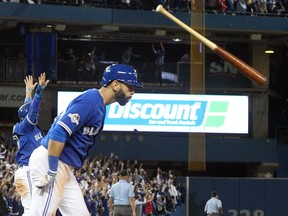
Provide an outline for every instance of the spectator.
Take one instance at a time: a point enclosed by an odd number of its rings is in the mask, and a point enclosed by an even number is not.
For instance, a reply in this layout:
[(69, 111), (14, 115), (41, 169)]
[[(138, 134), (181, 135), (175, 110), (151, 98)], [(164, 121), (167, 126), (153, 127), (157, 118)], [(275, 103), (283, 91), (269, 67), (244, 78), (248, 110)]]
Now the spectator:
[(99, 199), (102, 203), (101, 213), (100, 216), (109, 216), (109, 211), (110, 213), (109, 208), (108, 197), (107, 190), (106, 193), (104, 189), (104, 192), (100, 192), (98, 195)]
[(285, 9), (280, 0), (268, 0), (267, 3), (267, 12), (270, 13), (277, 14), (281, 14), (285, 13)]
[(219, 0), (207, 0), (206, 7), (207, 10), (215, 10), (216, 13), (217, 8), (218, 10)]
[(218, 0), (217, 9), (216, 7), (217, 11), (224, 12), (228, 10), (228, 7), (226, 3), (226, 0)]
[[(96, 209), (94, 204), (93, 206), (93, 197), (91, 198), (90, 192), (89, 190), (85, 190), (87, 191), (83, 190), (83, 189), (81, 190), (86, 192), (82, 193), (84, 194), (84, 200), (88, 210), (91, 214), (91, 215), (96, 214)], [(78, 183), (80, 182), (77, 179)], [(77, 173), (79, 173), (78, 171)], [(76, 176), (78, 176), (77, 174)]]
[(183, 55), (182, 56), (180, 59), (180, 62), (189, 62), (190, 64), (190, 53), (188, 53), (190, 52), (186, 53)]
[(284, 6), (285, 5), (283, 5), (281, 0), (276, 0), (276, 8), (277, 14), (286, 14), (286, 10)]
[(91, 216), (95, 216), (97, 215), (99, 202), (98, 199), (97, 194), (93, 194), (91, 200), (90, 200), (88, 209), (91, 215)]
[(247, 5), (247, 12), (251, 13), (251, 14), (256, 12), (257, 11), (256, 8), (256, 0), (247, 0), (246, 7)]
[(7, 199), (8, 209), (10, 213), (10, 216), (15, 216), (20, 215), (24, 216), (24, 215), (28, 215), (26, 210), (23, 215), (23, 210), (21, 203), (20, 198), (14, 191), (15, 188), (13, 187), (8, 189), (10, 190), (9, 191), (7, 195)]
[(136, 54), (133, 53), (132, 48), (130, 45), (127, 50), (123, 53), (122, 58), (122, 63), (125, 64), (130, 65), (131, 57), (140, 58), (140, 55)]
[(154, 197), (155, 195), (152, 191), (148, 190), (148, 193), (146, 197), (145, 212), (146, 216), (153, 216), (154, 212), (155, 212), (155, 208)]
[(169, 213), (166, 209), (166, 200), (165, 196), (163, 192), (160, 192), (157, 196), (156, 203), (157, 207), (157, 211), (158, 215), (164, 215), (168, 216), (169, 214)]
[(4, 216), (8, 214), (8, 209), (7, 202), (1, 190), (0, 191), (0, 216)]
[(5, 158), (6, 153), (7, 155), (7, 150), (3, 144), (1, 144), (0, 147), (0, 160)]
[(143, 212), (143, 207), (146, 203), (146, 199), (144, 195), (143, 197), (143, 193), (139, 192), (138, 192), (135, 197), (136, 212), (136, 216), (142, 216)]
[(74, 55), (74, 50), (71, 48), (69, 48), (66, 53), (65, 58), (64, 56), (65, 60), (69, 60), (73, 61), (77, 60), (77, 58), (75, 54)]
[(230, 12), (234, 12), (235, 10), (235, 1), (233, 0), (226, 0), (226, 4), (228, 8), (229, 13)]
[(267, 12), (270, 13), (274, 13), (276, 9), (276, 0), (267, 0)]
[(241, 14), (245, 14), (247, 10), (246, 0), (238, 0), (236, 6), (236, 11)]
[(263, 14), (267, 13), (267, 4), (266, 0), (257, 0), (257, 13), (259, 13)]
[(173, 202), (172, 198), (173, 200), (173, 198), (170, 193), (169, 190), (168, 184), (167, 182), (163, 185), (162, 190), (163, 194), (164, 193), (166, 201), (166, 210), (170, 212), (174, 211)]
[(134, 9), (142, 9), (143, 7), (143, 0), (131, 0), (130, 3), (130, 7)]
[(154, 53), (156, 57), (155, 64), (156, 68), (155, 73), (155, 81), (160, 83), (160, 86), (162, 86), (162, 72), (164, 69), (165, 52), (165, 51), (162, 41), (160, 44), (160, 47), (156, 49), (155, 48), (154, 44), (152, 44), (152, 48), (153, 52)]
[(285, 12), (288, 10), (288, 0), (280, 0), (282, 5), (283, 5)]
[(168, 185), (167, 185), (169, 189), (169, 193), (171, 197), (172, 205), (172, 211), (175, 211), (176, 209), (178, 197), (178, 192), (174, 184), (173, 185), (174, 179), (172, 175), (170, 175), (170, 177), (168, 181)]
[[(164, 195), (166, 200), (171, 199), (169, 189), (166, 185), (169, 183), (174, 185), (175, 182), (169, 181), (169, 175), (158, 167), (154, 178), (149, 177), (141, 162), (138, 166), (137, 161), (124, 163), (114, 154), (112, 152), (110, 156), (105, 156), (101, 155), (97, 156), (92, 159), (87, 159), (81, 169), (74, 170), (75, 176), (79, 185), (82, 184), (82, 193), (90, 213), (91, 215), (93, 213), (90, 208), (92, 198), (93, 194), (98, 203), (102, 199), (102, 213), (100, 207), (97, 216), (109, 216), (108, 195), (111, 189), (111, 185), (117, 184), (117, 174), (121, 170), (125, 170), (127, 167), (131, 172), (131, 182), (133, 182), (134, 187), (134, 191), (136, 195), (135, 205), (137, 210), (141, 207), (136, 205), (137, 201), (137, 195), (141, 195), (140, 202), (143, 202), (146, 194), (150, 192), (154, 193), (154, 203), (156, 203), (159, 194)], [(11, 149), (5, 148), (4, 149), (6, 157), (2, 160), (0, 166), (0, 173), (2, 173), (0, 188), (0, 194), (2, 194), (4, 198), (2, 204), (6, 205), (6, 201), (11, 202), (11, 209), (16, 215), (18, 211), (20, 216), (23, 212), (23, 208), (19, 204), (19, 200), (17, 201), (14, 187), (11, 183), (13, 179), (16, 167), (14, 160), (16, 149), (17, 148), (13, 147)], [(185, 197), (185, 191), (182, 186), (178, 184), (177, 187), (178, 197), (181, 191), (181, 198)], [(166, 202), (166, 206), (163, 208), (171, 209), (171, 201)], [(57, 211), (56, 215), (61, 216), (61, 212)], [(1, 199), (0, 202), (0, 210), (4, 210), (1, 207)], [(152, 203), (154, 211), (156, 206)], [(166, 192), (161, 192), (165, 189)], [(146, 204), (142, 203), (143, 207)], [(166, 215), (169, 215), (168, 210)]]

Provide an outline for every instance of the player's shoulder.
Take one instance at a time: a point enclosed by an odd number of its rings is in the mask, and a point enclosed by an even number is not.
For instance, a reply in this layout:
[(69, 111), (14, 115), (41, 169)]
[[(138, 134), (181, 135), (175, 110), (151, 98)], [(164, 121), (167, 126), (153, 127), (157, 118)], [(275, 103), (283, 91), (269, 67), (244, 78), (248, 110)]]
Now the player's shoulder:
[(18, 122), (13, 126), (12, 133), (22, 133), (20, 132), (24, 131), (24, 129), (29, 127), (29, 123), (27, 122), (26, 117), (22, 122)]
[(99, 89), (89, 89), (87, 90), (80, 95), (78, 99), (80, 101), (82, 101), (94, 104), (94, 103), (98, 103), (102, 101), (103, 101), (103, 100), (98, 90)]
[(98, 89), (94, 88), (90, 88), (92, 89), (89, 89), (83, 92), (83, 94), (99, 94), (99, 93)]
[(96, 95), (99, 94), (98, 89), (94, 88), (90, 88), (92, 89), (88, 89), (82, 92), (82, 94), (81, 94), (76, 98), (82, 99), (80, 98), (84, 98), (91, 97), (92, 95)]
[(12, 132), (13, 134), (18, 130), (19, 126), (19, 122), (17, 122), (13, 127)]

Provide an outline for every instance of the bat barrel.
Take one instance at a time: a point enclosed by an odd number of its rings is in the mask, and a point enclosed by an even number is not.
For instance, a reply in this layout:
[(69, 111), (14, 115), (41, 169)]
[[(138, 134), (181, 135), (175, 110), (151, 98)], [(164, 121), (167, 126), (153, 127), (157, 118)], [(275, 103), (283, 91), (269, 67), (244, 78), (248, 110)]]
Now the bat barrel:
[(239, 70), (243, 72), (244, 74), (252, 80), (261, 85), (265, 84), (265, 83), (267, 79), (265, 76), (258, 71), (247, 64), (232, 54), (228, 52), (222, 48), (218, 46), (214, 51), (216, 53), (221, 57), (231, 64)]
[(156, 9), (156, 12), (161, 13), (187, 31), (193, 36), (196, 38), (209, 48), (216, 53), (225, 60), (232, 64), (234, 66), (242, 72), (242, 73), (255, 82), (261, 85), (262, 85), (266, 82), (267, 78), (262, 74), (232, 54), (218, 46), (214, 43), (188, 26), (170, 13), (166, 10), (164, 9), (162, 5), (158, 5)]

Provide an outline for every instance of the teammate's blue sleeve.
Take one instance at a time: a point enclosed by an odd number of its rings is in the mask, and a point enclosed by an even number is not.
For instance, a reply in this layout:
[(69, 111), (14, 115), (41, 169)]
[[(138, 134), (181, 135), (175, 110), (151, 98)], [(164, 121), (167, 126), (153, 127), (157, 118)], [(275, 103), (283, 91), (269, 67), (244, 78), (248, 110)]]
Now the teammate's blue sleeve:
[(29, 112), (27, 116), (27, 120), (28, 120), (30, 124), (35, 125), (38, 123), (38, 118), (40, 111), (41, 100), (43, 91), (42, 87), (39, 85), (38, 84), (36, 91), (36, 93), (33, 99)]
[(56, 124), (51, 133), (50, 138), (50, 139), (60, 142), (65, 143), (68, 138), (69, 138), (69, 134), (67, 132), (61, 125), (57, 124)]
[(32, 102), (32, 98), (28, 97), (26, 97), (24, 101), (24, 104), (30, 102)]
[(36, 89), (35, 96), (40, 98), (41, 100), (43, 93), (43, 89), (41, 85), (38, 85)]

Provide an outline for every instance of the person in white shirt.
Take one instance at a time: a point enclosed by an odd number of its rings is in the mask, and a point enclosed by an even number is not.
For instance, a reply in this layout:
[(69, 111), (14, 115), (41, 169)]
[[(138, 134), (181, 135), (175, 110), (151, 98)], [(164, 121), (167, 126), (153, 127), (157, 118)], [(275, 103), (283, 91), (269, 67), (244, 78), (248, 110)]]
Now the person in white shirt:
[(213, 191), (211, 195), (211, 198), (207, 201), (205, 206), (204, 211), (207, 215), (208, 216), (218, 216), (222, 214), (223, 213), (223, 209), (221, 200), (220, 200), (217, 192), (215, 191)]
[(146, 200), (145, 195), (143, 199), (142, 196), (139, 194), (137, 194), (136, 197), (135, 201), (136, 209), (136, 216), (142, 216), (143, 208), (142, 209), (143, 205), (147, 204), (146, 203)]

